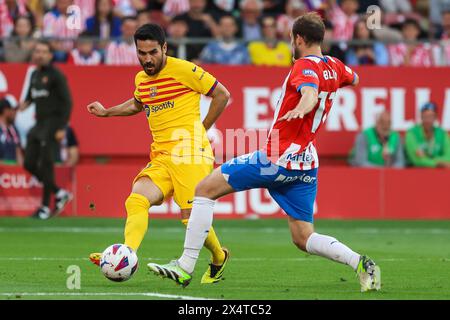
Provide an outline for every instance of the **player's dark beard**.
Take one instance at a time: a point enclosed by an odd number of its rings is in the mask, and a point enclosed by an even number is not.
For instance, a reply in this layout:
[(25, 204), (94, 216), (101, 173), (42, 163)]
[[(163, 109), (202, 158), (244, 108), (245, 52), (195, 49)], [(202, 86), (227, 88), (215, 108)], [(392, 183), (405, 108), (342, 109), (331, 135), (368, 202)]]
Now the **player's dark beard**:
[[(159, 63), (154, 64), (150, 62), (146, 63), (142, 63), (141, 61), (141, 64), (144, 70), (148, 75), (152, 75), (152, 76), (159, 73), (161, 71), (163, 60), (163, 56), (159, 62)], [(153, 68), (153, 71), (149, 71), (147, 70), (151, 68)]]

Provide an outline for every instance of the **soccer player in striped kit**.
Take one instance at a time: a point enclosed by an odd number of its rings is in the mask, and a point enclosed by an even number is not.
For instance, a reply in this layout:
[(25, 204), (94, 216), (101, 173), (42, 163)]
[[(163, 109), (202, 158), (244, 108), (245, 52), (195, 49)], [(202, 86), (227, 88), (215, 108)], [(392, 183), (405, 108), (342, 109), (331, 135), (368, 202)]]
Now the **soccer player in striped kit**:
[(308, 13), (298, 18), (293, 25), (291, 39), (295, 63), (284, 82), (266, 145), (262, 150), (232, 159), (217, 169), (197, 186), (192, 210), (188, 225), (182, 257), (165, 265), (149, 263), (148, 268), (158, 275), (169, 278), (184, 286), (189, 284), (201, 248), (213, 220), (213, 211), (215, 200), (224, 195), (239, 191), (257, 188), (266, 188), (274, 199), (287, 214), (293, 242), (300, 250), (327, 258), (350, 266), (358, 275), (362, 291), (379, 290), (381, 284), (379, 267), (369, 257), (356, 253), (335, 238), (315, 232), (313, 222), (313, 207), (317, 190), (317, 172), (319, 164), (315, 143), (315, 138), (330, 111), (338, 89), (348, 85), (356, 86), (359, 82), (358, 75), (336, 58), (322, 55), (320, 46), (323, 40), (325, 29), (322, 19), (315, 13)]

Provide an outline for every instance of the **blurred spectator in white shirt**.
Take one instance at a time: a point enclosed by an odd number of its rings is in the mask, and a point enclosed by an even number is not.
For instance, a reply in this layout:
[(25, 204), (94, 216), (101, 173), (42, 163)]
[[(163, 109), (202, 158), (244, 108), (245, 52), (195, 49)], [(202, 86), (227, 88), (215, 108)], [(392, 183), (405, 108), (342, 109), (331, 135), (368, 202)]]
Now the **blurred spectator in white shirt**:
[(102, 60), (102, 56), (98, 51), (94, 49), (94, 41), (89, 33), (83, 32), (79, 37), (76, 42), (76, 47), (71, 51), (68, 59), (68, 63), (76, 65), (97, 65), (101, 64)]
[(14, 29), (14, 21), (17, 17), (22, 16), (30, 15), (31, 13), (27, 6), (25, 0), (0, 0), (0, 37), (9, 37)]
[(164, 3), (162, 10), (165, 15), (170, 18), (183, 14), (189, 11), (190, 7), (190, 5), (189, 0), (166, 0)]
[(354, 0), (341, 0), (339, 6), (336, 2), (336, 0), (329, 0), (328, 17), (334, 28), (333, 36), (335, 40), (352, 40), (354, 27), (359, 18), (357, 11), (359, 6), (358, 1)]
[[(57, 38), (59, 40), (52, 40), (51, 43), (54, 50), (54, 61), (65, 61), (67, 57), (67, 52), (73, 48), (73, 40), (76, 39), (82, 28), (81, 20), (76, 16), (77, 12), (69, 12), (68, 7), (73, 4), (73, 0), (56, 0), (55, 7), (44, 15), (43, 26), (43, 37)], [(74, 22), (79, 22), (80, 26), (68, 24), (69, 14)]]
[(428, 67), (435, 64), (432, 53), (431, 47), (429, 43), (417, 43), (421, 30), (419, 23), (414, 19), (406, 19), (402, 26), (402, 31), (404, 42), (398, 44), (394, 44), (389, 46), (390, 61), (392, 66), (424, 66)]
[(139, 61), (136, 54), (136, 49), (133, 36), (137, 28), (137, 22), (135, 18), (131, 17), (125, 17), (122, 22), (122, 28), (121, 26), (122, 35), (122, 39), (111, 42), (107, 47), (106, 52), (105, 63), (109, 65), (140, 65)]

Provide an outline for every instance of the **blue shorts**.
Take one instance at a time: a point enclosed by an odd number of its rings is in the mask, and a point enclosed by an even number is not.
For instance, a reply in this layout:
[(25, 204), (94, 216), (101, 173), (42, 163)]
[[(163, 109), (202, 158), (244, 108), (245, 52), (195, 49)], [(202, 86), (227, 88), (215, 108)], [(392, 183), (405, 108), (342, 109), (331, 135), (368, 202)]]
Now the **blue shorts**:
[(313, 223), (313, 209), (317, 191), (317, 168), (305, 171), (301, 170), (288, 170), (269, 161), (265, 153), (260, 151), (256, 151), (230, 160), (221, 166), (221, 171), (227, 181), (236, 191), (240, 191), (257, 188), (266, 188), (272, 197), (287, 214), (295, 219)]

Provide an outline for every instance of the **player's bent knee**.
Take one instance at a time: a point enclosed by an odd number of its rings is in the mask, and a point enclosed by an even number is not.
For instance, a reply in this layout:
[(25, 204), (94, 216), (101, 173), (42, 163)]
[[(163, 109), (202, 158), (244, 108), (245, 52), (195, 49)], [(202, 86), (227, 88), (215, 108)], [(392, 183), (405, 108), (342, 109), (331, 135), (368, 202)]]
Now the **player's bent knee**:
[(162, 204), (164, 200), (164, 196), (162, 192), (150, 178), (145, 176), (146, 177), (140, 177), (134, 184), (132, 190), (132, 194), (138, 194), (143, 196), (149, 201), (151, 206), (158, 205)]
[(214, 197), (214, 192), (211, 187), (210, 189), (209, 182), (209, 181), (208, 177), (207, 177), (198, 184), (195, 190), (195, 196), (198, 197), (202, 197), (206, 198), (211, 199)]
[(220, 197), (224, 195), (228, 194), (234, 191), (233, 189), (227, 182), (224, 178), (220, 170), (220, 168), (216, 168), (212, 173), (201, 181), (197, 186), (195, 192), (195, 196), (200, 197), (209, 198), (207, 199), (215, 200)]

